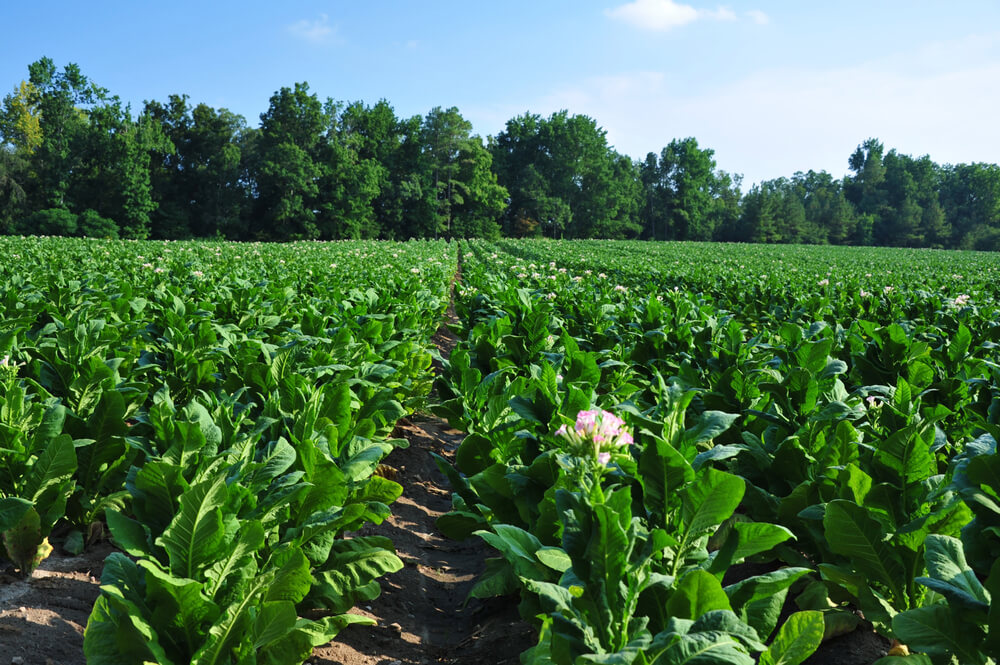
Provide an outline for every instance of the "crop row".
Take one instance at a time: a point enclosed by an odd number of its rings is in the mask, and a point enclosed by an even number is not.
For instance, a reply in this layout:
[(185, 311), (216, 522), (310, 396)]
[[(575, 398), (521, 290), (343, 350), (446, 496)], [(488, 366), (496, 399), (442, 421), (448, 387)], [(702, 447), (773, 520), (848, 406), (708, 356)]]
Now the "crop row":
[(0, 528), (6, 555), (22, 573), (30, 573), (52, 550), (51, 538), (69, 551), (82, 551), (107, 528), (120, 550), (105, 561), (100, 595), (86, 628), (84, 647), (89, 663), (301, 663), (316, 645), (327, 643), (344, 625), (369, 620), (347, 613), (354, 604), (379, 594), (378, 577), (402, 567), (389, 540), (377, 537), (343, 537), (366, 524), (384, 521), (402, 487), (377, 472), (382, 458), (405, 441), (389, 438), (397, 420), (421, 404), (431, 386), (429, 343), (445, 307), (457, 256), (447, 243), (301, 243), (281, 246), (214, 243), (139, 243), (7, 238), (0, 248), (6, 259), (0, 269)]
[(519, 591), (524, 615), (539, 622), (540, 641), (523, 659), (529, 663), (800, 663), (825, 639), (854, 629), (859, 608), (881, 633), (902, 644), (880, 663), (994, 663), (1000, 646), (1000, 609), (991, 601), (1000, 591), (1000, 456), (1000, 398), (998, 264), (990, 255), (827, 248), (767, 248), (720, 245), (506, 241), (470, 243), (463, 257), (463, 282), (457, 304), (464, 338), (439, 385), (439, 413), (467, 434), (453, 466), (438, 460), (454, 486), (454, 507), (438, 524), (454, 538), (477, 534), (500, 551), (472, 593), (479, 597)]

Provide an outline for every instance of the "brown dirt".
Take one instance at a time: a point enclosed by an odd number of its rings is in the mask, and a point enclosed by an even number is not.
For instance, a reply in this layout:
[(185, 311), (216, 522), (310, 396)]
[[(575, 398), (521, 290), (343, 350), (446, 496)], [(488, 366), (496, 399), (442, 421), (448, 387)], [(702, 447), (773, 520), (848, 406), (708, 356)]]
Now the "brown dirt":
[(856, 629), (850, 633), (830, 639), (823, 643), (815, 653), (802, 664), (804, 665), (870, 665), (880, 658), (886, 655), (891, 645), (889, 640), (875, 632), (870, 623), (862, 621)]
[(14, 577), (9, 570), (0, 576), (0, 665), (7, 665), (19, 657), (24, 665), (86, 665), (83, 653), (83, 632), (93, 604), (99, 593), (99, 580), (105, 558), (114, 548), (104, 542), (80, 556), (68, 556), (57, 552), (44, 561), (29, 579)]
[(498, 599), (487, 603), (475, 599), (465, 602), (469, 590), (484, 568), (484, 559), (490, 555), (487, 547), (475, 538), (462, 542), (450, 541), (439, 534), (433, 522), (451, 506), (446, 479), (441, 475), (428, 451), (449, 457), (463, 436), (435, 417), (421, 417), (401, 422), (396, 432), (411, 441), (408, 449), (396, 449), (385, 462), (397, 470), (397, 481), (404, 486), (404, 494), (393, 506), (393, 516), (380, 526), (367, 528), (364, 533), (390, 536), (405, 566), (401, 571), (382, 579), (383, 595), (355, 612), (377, 619), (377, 627), (348, 626), (331, 645), (316, 650), (310, 662), (319, 665), (414, 665), (432, 663), (497, 665), (518, 663), (520, 653), (534, 644), (537, 636), (530, 626), (519, 620), (513, 599)]

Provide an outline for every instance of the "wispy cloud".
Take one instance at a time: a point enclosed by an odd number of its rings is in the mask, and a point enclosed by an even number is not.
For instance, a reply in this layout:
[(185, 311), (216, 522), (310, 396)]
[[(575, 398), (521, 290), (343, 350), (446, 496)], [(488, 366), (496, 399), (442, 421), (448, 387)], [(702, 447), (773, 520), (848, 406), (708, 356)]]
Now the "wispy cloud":
[[(1000, 149), (1000, 132), (990, 131), (1000, 102), (1000, 89), (985, 82), (1000, 80), (1000, 33), (933, 44), (844, 67), (831, 68), (800, 66), (764, 70), (696, 93), (682, 80), (658, 71), (629, 72), (614, 76), (592, 77), (557, 89), (528, 105), (532, 112), (544, 115), (563, 109), (592, 117), (607, 131), (608, 141), (619, 151), (637, 158), (664, 148), (672, 139), (695, 136), (702, 147), (713, 149), (720, 169), (745, 175), (745, 185), (812, 169), (826, 170), (837, 177), (846, 174), (848, 156), (859, 143), (873, 136), (902, 153), (917, 156), (928, 154), (939, 164), (994, 160)], [(496, 109), (496, 117), (483, 117), (486, 126), (501, 128), (503, 119), (524, 112), (524, 108)]]
[(328, 44), (336, 41), (336, 28), (330, 24), (329, 17), (325, 14), (321, 14), (319, 18), (311, 20), (305, 19), (296, 22), (286, 27), (288, 33), (304, 41), (314, 44)]
[[(671, 0), (634, 0), (634, 1), (605, 11), (607, 16), (644, 30), (664, 32), (701, 20), (720, 21), (738, 21), (738, 15), (727, 7), (719, 7), (715, 9), (700, 9)], [(767, 16), (758, 9), (747, 13), (748, 18), (757, 23), (767, 22)]]
[(770, 17), (764, 12), (756, 9), (745, 12), (745, 15), (754, 23), (758, 25), (766, 25), (770, 23)]

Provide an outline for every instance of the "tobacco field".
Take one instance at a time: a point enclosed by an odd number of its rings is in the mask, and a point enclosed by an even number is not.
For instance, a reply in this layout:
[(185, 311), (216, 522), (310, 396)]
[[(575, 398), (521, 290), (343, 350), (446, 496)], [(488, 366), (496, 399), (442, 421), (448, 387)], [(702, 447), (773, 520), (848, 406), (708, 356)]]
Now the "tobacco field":
[[(14, 574), (27, 577), (54, 549), (77, 554), (108, 537), (113, 544), (82, 642), (88, 664), (303, 664), (314, 649), (371, 620), (351, 610), (377, 597), (384, 582), (403, 567), (391, 540), (365, 531), (387, 519), (403, 489), (382, 462), (407, 441), (392, 434), (401, 419), (431, 411), (465, 434), (453, 457), (435, 459), (452, 492), (452, 508), (436, 525), (450, 539), (479, 539), (494, 549), (471, 597), (515, 596), (538, 641), (520, 657), (528, 665), (785, 664), (805, 663), (822, 643), (869, 624), (892, 645), (878, 665), (995, 664), (1000, 647), (1000, 475), (1000, 259), (989, 253), (864, 248), (604, 241), (442, 241), (258, 244), (0, 238), (0, 556)], [(458, 346), (445, 358), (431, 343), (450, 303)]]

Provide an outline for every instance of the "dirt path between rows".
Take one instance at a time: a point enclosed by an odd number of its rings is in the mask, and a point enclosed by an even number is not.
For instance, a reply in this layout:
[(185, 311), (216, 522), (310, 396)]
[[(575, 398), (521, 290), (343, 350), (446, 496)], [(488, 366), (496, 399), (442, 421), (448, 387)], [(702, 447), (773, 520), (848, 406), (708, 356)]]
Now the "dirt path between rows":
[[(457, 543), (442, 536), (435, 526), (436, 519), (451, 508), (449, 484), (429, 453), (451, 460), (464, 435), (439, 418), (425, 413), (400, 421), (393, 436), (406, 438), (410, 446), (393, 451), (385, 460), (404, 489), (402, 496), (392, 505), (393, 515), (381, 525), (367, 527), (363, 533), (390, 537), (405, 565), (401, 571), (382, 579), (382, 594), (368, 605), (352, 610), (378, 621), (375, 627), (349, 626), (330, 644), (316, 650), (309, 662), (318, 665), (421, 665), (433, 663), (491, 665), (515, 665), (521, 653), (536, 643), (537, 635), (532, 627), (519, 619), (515, 599), (467, 600), (468, 592), (484, 569), (486, 557), (497, 554), (476, 538)], [(442, 357), (447, 359), (459, 341), (446, 324), (458, 321), (452, 301), (433, 342)], [(460, 267), (451, 286), (461, 278)], [(435, 361), (435, 372), (442, 371)]]
[(14, 577), (7, 573), (0, 574), (0, 665), (86, 665), (83, 653), (83, 631), (94, 602), (99, 594), (99, 580), (105, 557), (114, 549), (106, 542), (77, 557), (55, 554), (44, 561), (28, 581)]
[(418, 417), (401, 423), (396, 432), (409, 440), (411, 447), (394, 451), (385, 462), (397, 470), (397, 479), (404, 487), (404, 495), (393, 504), (393, 516), (382, 525), (366, 528), (364, 533), (384, 535), (392, 538), (405, 569), (382, 579), (383, 594), (366, 606), (353, 610), (379, 621), (376, 627), (352, 626), (344, 630), (334, 643), (316, 650), (310, 663), (326, 665), (417, 665), (433, 663), (499, 665), (518, 664), (520, 653), (535, 643), (536, 636), (531, 627), (519, 620), (513, 599), (482, 602), (474, 599), (465, 604), (467, 593), (483, 569), (488, 550), (478, 539), (459, 542), (446, 539), (438, 533), (433, 521), (450, 508), (450, 493), (446, 490), (447, 482), (434, 463), (428, 451), (450, 457), (462, 436), (438, 419)]

